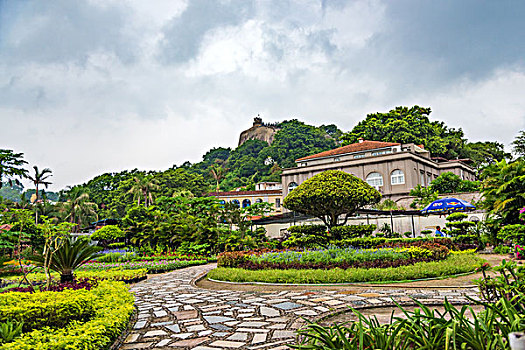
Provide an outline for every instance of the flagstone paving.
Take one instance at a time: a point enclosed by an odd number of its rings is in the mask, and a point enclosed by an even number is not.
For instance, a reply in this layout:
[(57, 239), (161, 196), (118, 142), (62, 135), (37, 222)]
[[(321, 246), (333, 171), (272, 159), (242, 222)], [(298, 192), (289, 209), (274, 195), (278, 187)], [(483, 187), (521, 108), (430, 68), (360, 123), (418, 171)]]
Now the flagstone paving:
[(214, 268), (216, 264), (208, 264), (174, 271), (150, 278), (133, 286), (130, 290), (136, 295), (137, 318), (120, 349), (184, 349), (207, 350), (230, 349), (277, 350), (288, 349), (287, 344), (293, 343), (296, 330), (304, 324), (304, 319), (314, 320), (344, 309), (350, 306), (355, 308), (374, 307), (393, 304), (393, 300), (400, 303), (408, 303), (413, 302), (412, 298), (427, 304), (442, 303), (445, 298), (456, 303), (467, 303), (467, 296), (477, 299), (477, 289), (397, 289), (366, 288), (362, 291), (301, 291), (257, 292), (222, 290), (207, 290), (193, 286), (192, 281)]

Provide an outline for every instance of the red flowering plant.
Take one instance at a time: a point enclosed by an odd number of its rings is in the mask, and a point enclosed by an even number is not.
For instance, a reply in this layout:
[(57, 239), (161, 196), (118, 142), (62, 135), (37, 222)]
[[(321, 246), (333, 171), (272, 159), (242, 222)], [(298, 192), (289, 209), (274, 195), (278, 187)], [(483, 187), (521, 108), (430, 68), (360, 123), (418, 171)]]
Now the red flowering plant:
[(519, 214), (520, 212), (519, 217), (522, 221), (525, 221), (525, 208), (524, 206), (521, 210), (520, 208)]
[(525, 258), (525, 247), (520, 246), (522, 245), (517, 244), (516, 246), (515, 244), (515, 256), (517, 260), (524, 260)]

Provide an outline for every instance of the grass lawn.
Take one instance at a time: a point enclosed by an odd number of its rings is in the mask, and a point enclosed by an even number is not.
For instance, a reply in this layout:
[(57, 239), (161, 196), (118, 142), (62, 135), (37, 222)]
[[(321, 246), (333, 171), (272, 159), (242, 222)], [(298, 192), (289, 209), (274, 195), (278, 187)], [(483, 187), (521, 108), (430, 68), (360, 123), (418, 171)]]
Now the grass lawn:
[(376, 268), (368, 269), (360, 268), (320, 270), (295, 270), (291, 269), (283, 270), (274, 269), (262, 270), (248, 270), (236, 268), (218, 268), (209, 272), (208, 278), (221, 281), (242, 282), (290, 283), (312, 284), (333, 283), (353, 283), (364, 282), (368, 283), (379, 282), (408, 281), (429, 278), (438, 278), (465, 273), (474, 272), (485, 260), (473, 254), (452, 254), (444, 260), (432, 262), (422, 262), (411, 265), (392, 268)]

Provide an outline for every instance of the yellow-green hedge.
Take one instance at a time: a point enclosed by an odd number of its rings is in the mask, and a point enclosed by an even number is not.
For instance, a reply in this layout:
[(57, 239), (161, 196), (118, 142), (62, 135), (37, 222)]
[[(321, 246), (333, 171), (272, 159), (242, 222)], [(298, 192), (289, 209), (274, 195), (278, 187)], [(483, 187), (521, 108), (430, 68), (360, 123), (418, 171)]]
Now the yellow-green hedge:
[[(69, 350), (78, 349), (86, 350), (107, 348), (111, 343), (125, 328), (134, 308), (133, 305), (134, 299), (123, 282), (107, 281), (102, 281), (89, 292), (93, 297), (94, 314), (91, 319), (85, 322), (73, 320), (66, 327), (53, 329), (49, 327), (45, 327), (25, 333), (14, 341), (0, 346), (0, 350), (52, 350), (65, 349)], [(57, 298), (61, 298), (60, 294), (65, 292), (38, 292), (33, 294), (37, 299), (41, 293), (55, 293)], [(70, 292), (82, 294), (86, 291), (77, 290)], [(8, 294), (22, 294), (17, 292)]]
[(11, 321), (24, 322), (23, 331), (28, 331), (42, 328), (46, 326), (57, 328), (64, 327), (68, 325), (70, 321), (75, 320), (85, 321), (91, 318), (95, 314), (94, 303), (95, 296), (89, 291), (84, 289), (76, 290), (71, 290), (67, 289), (62, 292), (55, 292), (23, 293), (17, 292), (0, 294), (0, 322)]

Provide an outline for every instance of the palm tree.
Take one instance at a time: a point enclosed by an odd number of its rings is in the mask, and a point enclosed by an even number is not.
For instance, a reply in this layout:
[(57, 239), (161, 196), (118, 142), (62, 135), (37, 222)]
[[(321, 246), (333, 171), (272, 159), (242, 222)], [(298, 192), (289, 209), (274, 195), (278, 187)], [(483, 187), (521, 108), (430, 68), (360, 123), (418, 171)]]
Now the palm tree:
[[(79, 239), (75, 241), (69, 236), (64, 238), (60, 246), (51, 257), (49, 268), (54, 271), (60, 273), (61, 283), (73, 281), (74, 277), (72, 272), (86, 261), (94, 258), (101, 248), (95, 246), (91, 246), (87, 240)], [(44, 265), (44, 256), (39, 255), (31, 258), (37, 265)]]
[(210, 172), (212, 176), (216, 181), (216, 191), (219, 192), (220, 190), (220, 186), (219, 184), (221, 179), (224, 177), (226, 170), (225, 168), (218, 164), (213, 164), (210, 168)]
[(75, 227), (77, 231), (79, 226), (86, 225), (91, 219), (98, 219), (97, 210), (97, 204), (89, 201), (89, 195), (80, 188), (76, 187), (69, 191), (67, 196), (68, 200), (62, 204), (60, 209), (64, 216), (64, 220), (79, 225)]
[(39, 185), (43, 185), (47, 188), (51, 183), (52, 182), (46, 181), (51, 175), (52, 177), (52, 172), (50, 168), (45, 168), (40, 172), (37, 166), (33, 166), (34, 172), (34, 176), (28, 175), (27, 178), (32, 181), (35, 186), (36, 192), (36, 201), (37, 203), (40, 197), (39, 190)]
[(138, 175), (133, 178), (134, 183), (129, 192), (134, 195), (134, 199), (137, 198), (137, 205), (140, 205), (142, 198), (144, 201), (144, 206), (147, 207), (153, 203), (153, 198), (152, 191), (159, 189), (156, 179), (150, 176)]

